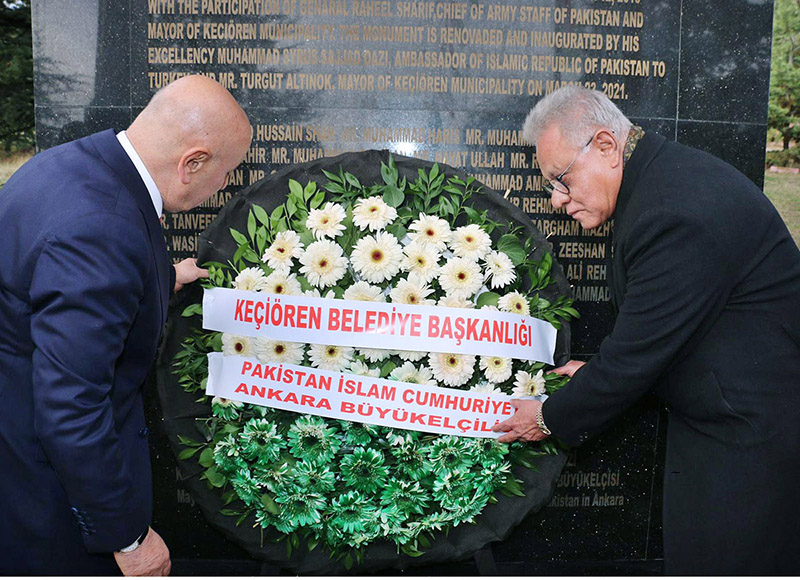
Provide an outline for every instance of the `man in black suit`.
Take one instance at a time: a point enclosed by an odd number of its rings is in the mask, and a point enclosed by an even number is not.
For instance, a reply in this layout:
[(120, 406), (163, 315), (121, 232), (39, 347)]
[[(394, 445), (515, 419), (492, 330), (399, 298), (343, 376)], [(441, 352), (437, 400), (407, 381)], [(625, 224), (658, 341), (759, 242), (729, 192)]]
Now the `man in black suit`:
[(603, 429), (644, 394), (653, 391), (667, 404), (669, 419), (663, 505), (665, 570), (669, 574), (800, 574), (800, 304), (800, 252), (773, 206), (756, 186), (734, 168), (711, 155), (678, 144), (635, 126), (601, 93), (572, 85), (543, 98), (529, 114), (522, 133), (537, 148), (539, 163), (554, 205), (591, 230), (614, 218), (613, 256), (609, 284), (617, 318), (613, 329), (589, 363), (573, 361), (555, 371), (572, 376), (570, 383), (543, 402), (518, 401), (516, 415), (496, 428), (505, 432), (499, 441), (538, 441), (551, 434), (569, 445), (576, 446)]
[(241, 163), (253, 133), (244, 111), (221, 85), (201, 75), (182, 78), (158, 92), (125, 132), (104, 131), (42, 152), (23, 166), (0, 191), (0, 228), (5, 249), (0, 255), (0, 540), (0, 574), (69, 575), (161, 575), (170, 572), (169, 552), (162, 539), (150, 528), (152, 501), (149, 453), (141, 388), (150, 370), (166, 316), (169, 292), (205, 273), (190, 260), (171, 268), (159, 219), (163, 209), (173, 212), (195, 207), (226, 185), (228, 173)]

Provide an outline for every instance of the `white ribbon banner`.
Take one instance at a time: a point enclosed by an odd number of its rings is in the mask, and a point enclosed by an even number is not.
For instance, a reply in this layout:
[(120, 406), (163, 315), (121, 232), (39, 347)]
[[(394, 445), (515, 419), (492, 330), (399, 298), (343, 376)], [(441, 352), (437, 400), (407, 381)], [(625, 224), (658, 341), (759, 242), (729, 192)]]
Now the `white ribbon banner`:
[(484, 438), (498, 438), (502, 433), (491, 432), (492, 426), (513, 416), (514, 412), (510, 396), (503, 394), (489, 394), (416, 384), (318, 369), (296, 365), (264, 363), (252, 358), (237, 356), (227, 356), (216, 352), (208, 354), (209, 372), (206, 394), (247, 403), (313, 415), (396, 428), (434, 433)]
[(203, 307), (203, 328), (232, 334), (307, 343), (384, 349), (495, 356), (538, 361), (552, 364), (557, 330), (549, 323), (532, 317), (496, 311), (413, 305), (266, 294), (259, 292), (220, 288), (204, 290)]

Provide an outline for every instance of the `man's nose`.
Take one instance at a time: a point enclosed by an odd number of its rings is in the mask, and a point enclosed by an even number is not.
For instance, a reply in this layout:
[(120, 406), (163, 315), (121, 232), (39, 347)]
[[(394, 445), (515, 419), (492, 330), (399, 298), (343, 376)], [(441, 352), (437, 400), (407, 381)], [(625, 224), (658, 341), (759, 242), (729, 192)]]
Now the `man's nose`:
[(559, 190), (554, 190), (551, 195), (551, 203), (555, 209), (560, 209), (570, 200), (569, 195), (563, 192), (557, 191)]

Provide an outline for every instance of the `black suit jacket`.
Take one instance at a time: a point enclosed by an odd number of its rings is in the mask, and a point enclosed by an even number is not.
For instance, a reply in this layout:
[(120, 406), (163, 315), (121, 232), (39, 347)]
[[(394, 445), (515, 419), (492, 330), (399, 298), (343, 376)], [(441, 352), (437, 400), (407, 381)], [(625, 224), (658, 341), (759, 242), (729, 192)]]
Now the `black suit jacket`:
[(570, 384), (544, 402), (543, 417), (555, 436), (575, 446), (602, 429), (644, 394), (653, 390), (664, 400), (670, 412), (664, 496), (664, 539), (666, 572), (676, 574), (742, 574), (799, 573), (800, 515), (800, 358), (800, 253), (775, 209), (759, 189), (731, 166), (709, 155), (648, 133), (639, 143), (625, 168), (615, 214), (613, 265), (609, 283), (618, 314), (612, 333), (603, 341), (597, 355), (575, 375)]
[(141, 388), (151, 367), (166, 314), (172, 276), (160, 223), (144, 183), (112, 131), (106, 131), (40, 153), (19, 170), (0, 191), (0, 225), (4, 248), (0, 255), (0, 547), (0, 574), (118, 574), (111, 552), (129, 544), (150, 524), (152, 500), (148, 442)]

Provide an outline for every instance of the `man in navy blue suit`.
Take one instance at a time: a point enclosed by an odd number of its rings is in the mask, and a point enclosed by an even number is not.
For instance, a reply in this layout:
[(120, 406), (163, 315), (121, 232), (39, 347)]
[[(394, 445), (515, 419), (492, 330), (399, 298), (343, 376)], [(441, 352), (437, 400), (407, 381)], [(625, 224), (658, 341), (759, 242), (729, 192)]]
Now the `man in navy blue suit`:
[(151, 529), (152, 485), (141, 387), (150, 371), (165, 318), (170, 291), (205, 274), (191, 259), (171, 268), (160, 224), (162, 209), (172, 212), (194, 208), (226, 185), (228, 173), (239, 165), (249, 147), (253, 131), (243, 110), (223, 87), (206, 77), (189, 75), (159, 91), (126, 132), (105, 131), (44, 151), (25, 164), (0, 191), (0, 225), (4, 250), (0, 256), (0, 532), (0, 574), (83, 574), (168, 575), (170, 568), (169, 551), (159, 535)]

